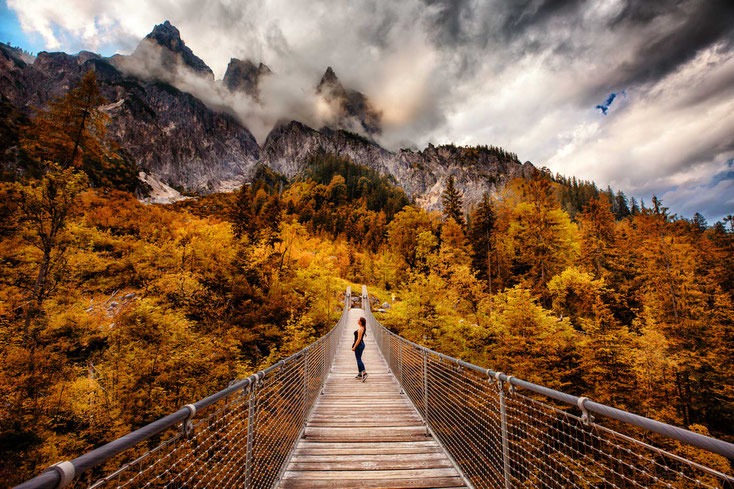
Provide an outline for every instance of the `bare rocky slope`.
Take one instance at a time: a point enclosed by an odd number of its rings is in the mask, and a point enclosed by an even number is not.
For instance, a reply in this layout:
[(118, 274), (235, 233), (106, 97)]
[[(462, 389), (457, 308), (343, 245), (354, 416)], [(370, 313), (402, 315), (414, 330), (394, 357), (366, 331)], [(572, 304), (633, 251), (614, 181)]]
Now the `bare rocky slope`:
[[(149, 188), (161, 188), (166, 199), (175, 199), (178, 193), (169, 191), (169, 186), (182, 192), (203, 193), (232, 190), (253, 176), (258, 165), (264, 165), (290, 178), (297, 176), (307, 168), (310, 155), (319, 150), (347, 157), (388, 176), (422, 207), (433, 210), (441, 209), (440, 196), (451, 174), (468, 207), (479, 201), (484, 192), (500, 189), (510, 178), (529, 175), (534, 167), (530, 163), (520, 164), (514, 155), (489, 147), (429, 146), (421, 151), (389, 151), (368, 138), (339, 128), (342, 124), (317, 130), (296, 121), (283, 121), (274, 127), (261, 147), (247, 128), (232, 115), (210, 107), (194, 96), (176, 88), (176, 70), (183, 70), (208, 80), (213, 80), (212, 70), (182, 42), (178, 29), (166, 22), (154, 28), (132, 55), (107, 58), (83, 51), (75, 55), (41, 52), (34, 58), (15, 48), (0, 43), (0, 98), (29, 115), (35, 107), (44, 107), (51, 98), (62, 95), (89, 70), (96, 71), (102, 92), (108, 102), (103, 108), (110, 116), (109, 132), (136, 164)], [(343, 87), (333, 71), (329, 68), (316, 89), (343, 104), (344, 116), (358, 120), (367, 136), (379, 132), (379, 115), (371, 106), (365, 95)], [(256, 98), (258, 84), (262, 76), (276, 76), (264, 65), (233, 59), (222, 83), (230, 90), (245, 91)], [(145, 76), (133, 69), (133, 65), (146, 67)], [(7, 160), (13, 156), (9, 153), (1, 157)]]
[(129, 154), (141, 170), (180, 191), (207, 193), (239, 187), (252, 174), (259, 157), (260, 149), (253, 135), (231, 115), (212, 110), (197, 98), (163, 81), (147, 80), (123, 73), (115, 65), (115, 61), (86, 51), (73, 56), (63, 53), (39, 53), (31, 63), (24, 62), (5, 44), (0, 51), (0, 96), (30, 115), (33, 107), (44, 107), (52, 97), (61, 96), (89, 70), (96, 72), (102, 93), (109, 103), (101, 108), (110, 115), (109, 133)]
[(462, 192), (464, 202), (470, 207), (480, 200), (485, 192), (498, 190), (514, 177), (529, 177), (535, 167), (529, 162), (522, 164), (510, 156), (505, 156), (495, 149), (484, 147), (429, 146), (421, 151), (401, 150), (397, 152), (391, 152), (369, 140), (349, 132), (325, 128), (318, 131), (295, 121), (277, 125), (268, 136), (262, 148), (260, 162), (291, 179), (306, 170), (310, 154), (321, 150), (349, 158), (355, 162), (373, 168), (382, 174), (387, 175), (421, 206), (429, 210), (441, 210), (441, 197), (450, 176), (454, 175), (456, 187)]

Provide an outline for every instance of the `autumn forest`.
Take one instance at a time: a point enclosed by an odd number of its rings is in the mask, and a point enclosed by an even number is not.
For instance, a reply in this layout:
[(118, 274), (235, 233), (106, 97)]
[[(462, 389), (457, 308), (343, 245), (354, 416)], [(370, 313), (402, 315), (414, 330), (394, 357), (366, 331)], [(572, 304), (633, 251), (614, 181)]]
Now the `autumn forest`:
[[(345, 286), (363, 284), (391, 309), (377, 315), (384, 325), (407, 338), (441, 352), (536, 383), (734, 442), (734, 219), (709, 225), (700, 214), (690, 220), (670, 213), (656, 197), (649, 205), (593, 184), (539, 170), (530, 178), (519, 178), (469, 209), (451, 181), (442, 196), (444, 213), (422, 211), (391, 179), (325, 150), (311, 154), (307, 172), (290, 181), (264, 167), (239, 191), (193, 198), (168, 205), (145, 205), (135, 197), (137, 169), (105, 134), (106, 115), (96, 108), (103, 103), (93, 73), (67, 94), (30, 117), (4, 110), (1, 145), (14, 151), (21, 166), (2, 174), (0, 213), (0, 389), (3, 408), (0, 417), (0, 476), (13, 484), (163, 416), (291, 354), (323, 335), (338, 320)], [(696, 452), (688, 456), (725, 472), (732, 469), (726, 459)]]

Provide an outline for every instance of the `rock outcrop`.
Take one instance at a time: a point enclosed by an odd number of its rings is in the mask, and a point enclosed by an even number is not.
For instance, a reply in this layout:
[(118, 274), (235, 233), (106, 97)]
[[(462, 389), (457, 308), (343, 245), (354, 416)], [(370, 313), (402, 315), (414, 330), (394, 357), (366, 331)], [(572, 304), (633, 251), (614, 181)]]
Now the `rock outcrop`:
[(332, 68), (328, 66), (317, 87), (317, 93), (322, 96), (332, 110), (331, 120), (329, 126), (337, 128), (346, 129), (355, 132), (363, 132), (372, 136), (381, 134), (381, 113), (374, 108), (364, 94), (355, 90), (345, 88), (340, 82)]
[(181, 37), (178, 29), (167, 20), (162, 24), (156, 25), (151, 33), (144, 38), (133, 53), (132, 58), (138, 58), (154, 56), (153, 63), (159, 65), (165, 70), (172, 71), (181, 63), (196, 73), (209, 78), (214, 79), (213, 72), (205, 62), (194, 54), (190, 48), (186, 46)]
[(223, 81), (224, 85), (231, 91), (241, 91), (246, 93), (253, 98), (258, 98), (259, 92), (259, 85), (262, 79), (272, 73), (270, 69), (265, 64), (261, 63), (257, 66), (249, 60), (240, 60), (235, 58), (231, 58), (224, 76)]
[(346, 131), (324, 128), (318, 131), (296, 121), (276, 125), (267, 138), (261, 152), (261, 163), (286, 176), (292, 178), (307, 170), (310, 155), (322, 151), (349, 158), (356, 163), (372, 168), (384, 175), (388, 176), (422, 207), (428, 210), (438, 210), (442, 209), (441, 196), (450, 176), (454, 175), (456, 188), (462, 193), (465, 205), (471, 207), (480, 201), (485, 192), (494, 192), (500, 189), (512, 178), (531, 176), (534, 166), (530, 163), (521, 164), (513, 155), (505, 154), (489, 147), (456, 147), (452, 145), (436, 146), (430, 145), (423, 151), (401, 150), (397, 152), (391, 152), (367, 139)]

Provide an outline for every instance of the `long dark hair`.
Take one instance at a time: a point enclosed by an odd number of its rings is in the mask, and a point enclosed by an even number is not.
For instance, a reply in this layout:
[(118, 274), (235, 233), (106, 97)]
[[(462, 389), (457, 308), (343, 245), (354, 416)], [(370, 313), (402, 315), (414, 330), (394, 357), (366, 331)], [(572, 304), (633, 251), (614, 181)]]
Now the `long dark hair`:
[(364, 317), (360, 317), (359, 321), (358, 321), (360, 325), (364, 327), (366, 330), (366, 319)]

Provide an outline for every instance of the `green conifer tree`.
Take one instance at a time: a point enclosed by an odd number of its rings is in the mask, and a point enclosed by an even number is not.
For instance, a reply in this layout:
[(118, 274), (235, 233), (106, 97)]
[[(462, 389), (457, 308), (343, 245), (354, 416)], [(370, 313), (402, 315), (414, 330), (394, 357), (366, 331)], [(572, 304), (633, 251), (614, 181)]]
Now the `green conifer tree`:
[(455, 186), (455, 181), (453, 176), (450, 176), (448, 180), (446, 188), (442, 195), (442, 202), (444, 209), (444, 216), (447, 218), (453, 218), (455, 222), (456, 222), (463, 227), (465, 224), (463, 210), (463, 205), (460, 193)]
[(493, 245), (493, 236), (496, 219), (493, 204), (488, 194), (485, 193), (482, 200), (471, 216), (470, 240), (472, 248), (472, 265), (479, 278), (487, 280), (489, 284), (490, 294), (492, 291), (492, 279), (491, 256)]

